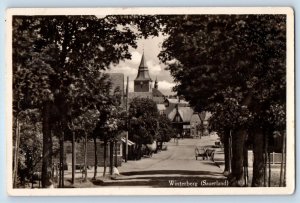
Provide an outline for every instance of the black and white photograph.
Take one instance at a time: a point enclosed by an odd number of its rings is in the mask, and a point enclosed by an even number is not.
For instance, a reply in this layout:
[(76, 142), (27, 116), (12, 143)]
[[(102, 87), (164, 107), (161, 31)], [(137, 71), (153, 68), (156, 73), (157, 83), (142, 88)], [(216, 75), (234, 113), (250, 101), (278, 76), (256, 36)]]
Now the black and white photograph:
[(182, 8), (126, 8), (71, 9), (8, 9), (7, 14), (7, 54), (6, 81), (8, 90), (7, 101), (7, 185), (9, 195), (164, 195), (177, 194), (184, 195), (257, 194), (292, 194), (295, 187), (294, 67), (294, 11), (288, 7), (244, 8)]

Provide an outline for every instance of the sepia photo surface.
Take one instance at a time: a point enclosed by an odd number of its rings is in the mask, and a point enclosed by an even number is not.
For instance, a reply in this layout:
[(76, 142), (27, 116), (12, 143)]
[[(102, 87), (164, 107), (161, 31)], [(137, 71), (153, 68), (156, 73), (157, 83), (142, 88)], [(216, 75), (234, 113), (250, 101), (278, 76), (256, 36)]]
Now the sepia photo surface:
[(6, 73), (7, 95), (6, 99), (7, 137), (7, 188), (10, 195), (24, 196), (33, 195), (163, 195), (292, 194), (295, 186), (294, 67), (294, 11), (288, 7), (237, 8), (113, 8), (67, 9), (7, 9), (7, 62)]

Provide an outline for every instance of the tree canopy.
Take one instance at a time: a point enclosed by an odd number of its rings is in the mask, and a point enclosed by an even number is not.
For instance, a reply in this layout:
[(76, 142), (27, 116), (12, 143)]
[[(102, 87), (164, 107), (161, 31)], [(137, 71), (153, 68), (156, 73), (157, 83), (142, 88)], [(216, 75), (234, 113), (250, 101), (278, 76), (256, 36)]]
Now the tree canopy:
[[(64, 132), (81, 129), (87, 127), (89, 132), (96, 124), (90, 122), (90, 126), (85, 126), (85, 121), (92, 122), (99, 122), (89, 112), (97, 113), (107, 107), (107, 102), (111, 101), (109, 83), (103, 71), (109, 68), (111, 64), (116, 64), (121, 60), (132, 58), (129, 52), (130, 47), (137, 48), (136, 39), (158, 34), (154, 29), (150, 29), (153, 25), (151, 16), (128, 16), (127, 18), (118, 16), (108, 16), (101, 18), (94, 16), (13, 16), (13, 23), (13, 104), (14, 116), (18, 119), (20, 112), (24, 112), (28, 109), (37, 109), (41, 114), (43, 137), (43, 163), (42, 184), (44, 188), (51, 160), (51, 129), (55, 125), (61, 140)], [(137, 29), (131, 29), (135, 25)]]
[(156, 104), (153, 100), (146, 98), (135, 98), (130, 102), (129, 113), (129, 131), (130, 139), (137, 143), (142, 144), (150, 144), (156, 139), (158, 132), (158, 121), (159, 115), (158, 110)]
[[(243, 119), (239, 117), (244, 115), (253, 116), (258, 120), (268, 113), (274, 112), (274, 108), (284, 109), (286, 84), (285, 77), (286, 70), (285, 65), (286, 50), (285, 21), (285, 15), (187, 15), (183, 16), (163, 16), (162, 21), (165, 27), (162, 31), (170, 36), (163, 42), (163, 50), (159, 56), (162, 61), (169, 63), (168, 68), (178, 84), (175, 88), (178, 94), (182, 95), (199, 111), (206, 110), (217, 111), (218, 105), (231, 105), (230, 109), (235, 113), (230, 116), (231, 118), (230, 123), (234, 119), (243, 124)], [(254, 114), (246, 113), (243, 111), (250, 111)], [(245, 119), (253, 120), (250, 117)]]

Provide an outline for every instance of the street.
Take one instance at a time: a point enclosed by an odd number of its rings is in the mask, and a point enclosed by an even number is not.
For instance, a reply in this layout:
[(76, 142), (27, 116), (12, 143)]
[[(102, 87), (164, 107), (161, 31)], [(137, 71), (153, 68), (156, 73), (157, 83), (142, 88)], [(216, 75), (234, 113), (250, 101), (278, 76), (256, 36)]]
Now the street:
[(121, 168), (119, 168), (119, 172), (124, 175), (131, 174), (152, 174), (156, 175), (160, 174), (173, 175), (179, 174), (180, 175), (199, 175), (211, 173), (219, 173), (223, 172), (210, 160), (195, 159), (195, 147), (213, 145), (215, 140), (210, 137), (204, 137), (201, 139), (180, 139), (178, 145), (172, 139), (167, 145), (167, 150), (155, 154), (150, 158), (143, 158), (142, 160), (134, 161), (128, 161), (127, 163), (123, 163)]
[[(144, 157), (140, 160), (129, 160), (127, 163), (123, 162), (121, 167), (118, 167), (119, 175), (113, 175), (110, 179), (109, 174), (109, 168), (107, 168), (107, 177), (102, 177), (103, 167), (98, 167), (98, 179), (91, 182), (83, 183), (82, 181), (82, 174), (77, 172), (76, 174), (77, 182), (71, 187), (86, 187), (109, 186), (131, 186), (154, 187), (200, 187), (201, 181), (206, 181), (212, 183), (219, 183), (222, 185), (213, 185), (214, 186), (227, 186), (226, 179), (223, 174), (224, 166), (223, 168), (224, 160), (223, 148), (215, 148), (216, 152), (214, 157), (215, 161), (210, 160), (202, 160), (202, 157), (195, 158), (195, 147), (209, 147), (214, 146), (218, 137), (212, 135), (193, 139), (191, 138), (179, 139), (178, 144), (172, 140), (164, 145), (167, 145), (167, 150), (155, 154), (151, 157)], [(94, 169), (92, 168), (88, 170), (88, 177), (90, 180), (93, 176)], [(71, 171), (69, 171), (64, 174), (67, 179), (71, 179)], [(65, 185), (71, 186), (68, 180)], [(207, 187), (212, 185), (204, 185), (203, 186)], [(175, 183), (178, 185), (171, 185)]]
[[(217, 138), (208, 136), (206, 137), (191, 139), (180, 139), (177, 143), (172, 140), (166, 144), (167, 146), (167, 151), (162, 151), (148, 158), (146, 157), (136, 161), (129, 161), (118, 168), (120, 175), (115, 177), (110, 180), (106, 180), (100, 184), (102, 185), (111, 186), (141, 186), (164, 187), (170, 187), (174, 181), (178, 183), (178, 186), (188, 186), (183, 184), (187, 182), (191, 184), (196, 183), (198, 184), (200, 180), (219, 180), (224, 181), (225, 178), (222, 173), (223, 171), (216, 163), (210, 160), (202, 160), (202, 158), (195, 159), (195, 147), (215, 145), (214, 144)], [(223, 154), (218, 154), (219, 148), (216, 148), (216, 159), (221, 161)]]

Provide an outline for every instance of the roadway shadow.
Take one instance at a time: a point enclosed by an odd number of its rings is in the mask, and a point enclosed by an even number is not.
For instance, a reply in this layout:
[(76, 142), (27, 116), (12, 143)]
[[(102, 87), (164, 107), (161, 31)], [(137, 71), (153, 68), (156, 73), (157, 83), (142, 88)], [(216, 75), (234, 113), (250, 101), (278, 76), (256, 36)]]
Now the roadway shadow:
[(187, 175), (219, 175), (222, 173), (218, 173), (207, 171), (199, 171), (181, 170), (151, 170), (147, 171), (138, 171), (124, 172), (120, 174), (125, 176), (142, 175), (149, 175), (164, 174), (168, 174)]

